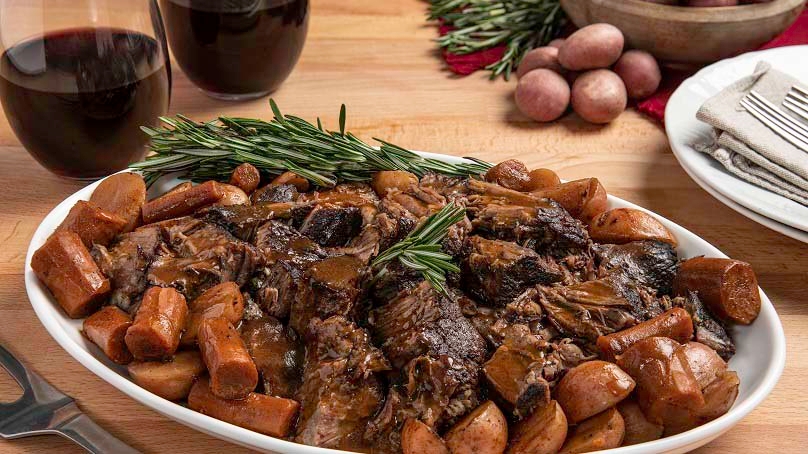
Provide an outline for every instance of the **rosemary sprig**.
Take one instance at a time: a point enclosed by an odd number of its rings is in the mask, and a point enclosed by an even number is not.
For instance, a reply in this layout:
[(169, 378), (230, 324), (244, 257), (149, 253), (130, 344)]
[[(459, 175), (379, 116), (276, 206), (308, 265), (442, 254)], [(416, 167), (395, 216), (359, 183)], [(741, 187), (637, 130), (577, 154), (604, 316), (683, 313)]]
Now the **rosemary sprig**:
[(443, 294), (448, 294), (444, 285), (446, 272), (460, 272), (459, 268), (452, 262), (452, 256), (441, 251), (441, 242), (447, 235), (450, 227), (463, 219), (466, 209), (451, 202), (430, 216), (402, 240), (377, 256), (371, 264), (374, 269), (381, 269), (376, 275), (377, 279), (386, 273), (385, 265), (393, 260), (398, 259), (404, 266), (419, 271), (435, 290)]
[(385, 170), (405, 170), (420, 176), (430, 172), (463, 177), (485, 173), (492, 165), (474, 158), (471, 163), (452, 164), (437, 159), (425, 158), (411, 151), (383, 140), (374, 139), (381, 144), (375, 148), (345, 130), (346, 110), (344, 104), (340, 112), (338, 132), (324, 129), (319, 118), (316, 125), (295, 116), (282, 114), (274, 101), (270, 98), (270, 105), (275, 117), (270, 121), (232, 117), (220, 117), (216, 120), (200, 123), (181, 115), (160, 118), (165, 126), (157, 128), (141, 127), (151, 138), (150, 147), (154, 154), (129, 167), (142, 173), (150, 185), (162, 175), (179, 172), (194, 181), (227, 180), (235, 167), (247, 161), (267, 175), (277, 175), (289, 169), (320, 187), (331, 187), (342, 181), (369, 181), (374, 172)]
[(561, 9), (559, 0), (430, 0), (429, 20), (440, 19), (456, 29), (437, 39), (440, 46), (455, 54), (467, 54), (503, 44), (507, 46), (504, 55), (500, 60), (486, 67), (491, 72), (491, 80), (503, 74), (506, 81), (527, 52), (548, 42), (556, 36), (566, 22), (566, 17)]

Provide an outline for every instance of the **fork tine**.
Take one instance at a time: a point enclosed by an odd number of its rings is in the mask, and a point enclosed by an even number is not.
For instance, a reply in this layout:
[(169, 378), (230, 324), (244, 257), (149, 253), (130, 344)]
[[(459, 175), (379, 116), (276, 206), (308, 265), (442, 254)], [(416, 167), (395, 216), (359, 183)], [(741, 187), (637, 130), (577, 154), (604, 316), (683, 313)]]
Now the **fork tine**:
[(755, 102), (777, 120), (780, 124), (799, 136), (803, 141), (808, 141), (808, 128), (794, 119), (785, 114), (776, 106), (758, 93), (753, 90), (750, 92), (752, 101)]
[(805, 108), (791, 100), (788, 96), (783, 102), (783, 106), (793, 113), (804, 119), (804, 120), (808, 121), (808, 112)]
[(793, 87), (792, 85), (792, 90), (800, 93), (805, 96), (808, 96), (808, 89), (805, 89), (800, 86), (796, 85), (794, 85)]
[(777, 123), (773, 122), (762, 110), (748, 100), (745, 96), (741, 101), (741, 105), (744, 106), (751, 115), (763, 123), (773, 131), (802, 151), (808, 152), (808, 143), (801, 140), (782, 127)]

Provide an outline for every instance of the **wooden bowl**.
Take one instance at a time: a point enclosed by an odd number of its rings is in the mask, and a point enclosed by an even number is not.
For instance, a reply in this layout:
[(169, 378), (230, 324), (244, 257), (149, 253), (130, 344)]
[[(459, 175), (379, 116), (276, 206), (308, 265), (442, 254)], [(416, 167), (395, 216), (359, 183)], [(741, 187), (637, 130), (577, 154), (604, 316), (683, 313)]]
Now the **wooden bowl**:
[(802, 10), (805, 0), (775, 0), (771, 2), (727, 7), (695, 7), (673, 6), (651, 3), (640, 0), (561, 0), (561, 5), (576, 26), (581, 27), (594, 23), (609, 23), (619, 28), (625, 36), (627, 47), (646, 50), (665, 63), (690, 64), (706, 64), (755, 49), (778, 35), (794, 22)]

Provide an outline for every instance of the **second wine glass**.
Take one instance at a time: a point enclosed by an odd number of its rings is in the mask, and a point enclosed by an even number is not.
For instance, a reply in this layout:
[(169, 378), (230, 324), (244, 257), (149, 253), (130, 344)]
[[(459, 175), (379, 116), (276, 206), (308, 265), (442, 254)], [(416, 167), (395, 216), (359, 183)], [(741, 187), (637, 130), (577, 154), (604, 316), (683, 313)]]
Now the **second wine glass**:
[(261, 97), (277, 89), (292, 71), (302, 51), (308, 28), (309, 0), (160, 0), (170, 46), (176, 61), (191, 81), (212, 97), (229, 100), (241, 100)]

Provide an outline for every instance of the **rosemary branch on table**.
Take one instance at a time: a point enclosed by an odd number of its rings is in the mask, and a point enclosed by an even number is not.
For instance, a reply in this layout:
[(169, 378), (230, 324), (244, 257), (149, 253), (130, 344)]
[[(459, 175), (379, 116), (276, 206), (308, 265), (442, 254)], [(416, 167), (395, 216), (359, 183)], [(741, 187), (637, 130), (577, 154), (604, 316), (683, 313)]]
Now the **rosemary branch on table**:
[(367, 144), (345, 129), (346, 110), (343, 104), (340, 113), (338, 131), (326, 130), (318, 117), (316, 125), (296, 116), (282, 114), (274, 100), (270, 99), (270, 105), (275, 117), (271, 121), (233, 117), (220, 117), (216, 120), (200, 123), (181, 115), (172, 118), (162, 117), (163, 127), (141, 127), (150, 137), (150, 148), (154, 153), (143, 161), (130, 165), (131, 169), (139, 171), (150, 185), (163, 175), (177, 172), (194, 181), (217, 180), (226, 181), (236, 166), (246, 162), (255, 166), (266, 175), (276, 175), (289, 170), (321, 187), (332, 187), (339, 182), (369, 181), (374, 172), (385, 170), (405, 170), (420, 176), (430, 172), (462, 177), (482, 174), (490, 168), (491, 164), (473, 158), (467, 163), (450, 163), (437, 159), (423, 157), (411, 151), (383, 140), (374, 138), (380, 145), (376, 147)]
[(451, 26), (455, 29), (437, 39), (440, 46), (453, 54), (467, 54), (504, 44), (506, 48), (502, 58), (485, 68), (491, 71), (491, 80), (503, 74), (506, 81), (527, 52), (537, 47), (544, 45), (557, 36), (566, 21), (566, 17), (560, 6), (559, 0), (430, 0), (429, 20), (441, 20), (446, 24)]
[(380, 277), (386, 273), (385, 265), (391, 261), (397, 259), (406, 267), (419, 271), (435, 290), (443, 294), (448, 294), (444, 285), (447, 272), (460, 272), (459, 268), (452, 262), (452, 256), (441, 251), (441, 242), (447, 235), (450, 227), (462, 220), (465, 215), (465, 208), (451, 202), (438, 211), (431, 215), (402, 240), (378, 255), (371, 264), (374, 269), (381, 268), (376, 277)]

